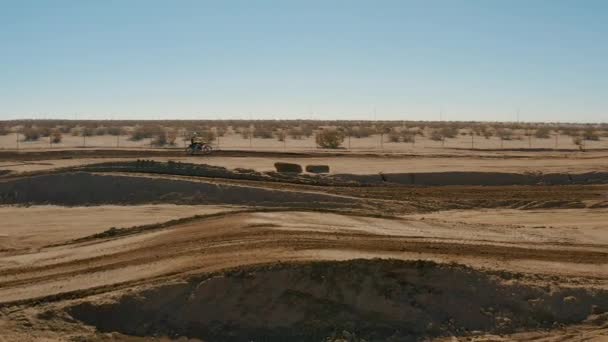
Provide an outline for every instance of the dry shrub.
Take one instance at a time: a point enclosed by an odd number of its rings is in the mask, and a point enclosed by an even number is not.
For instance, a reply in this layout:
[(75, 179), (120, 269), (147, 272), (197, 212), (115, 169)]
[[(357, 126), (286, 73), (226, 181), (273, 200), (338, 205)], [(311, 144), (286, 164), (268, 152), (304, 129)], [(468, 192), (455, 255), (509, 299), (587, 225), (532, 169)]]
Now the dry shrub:
[(43, 137), (49, 137), (51, 134), (52, 133), (50, 128), (48, 127), (39, 127), (38, 129), (37, 127), (40, 136)]
[(217, 126), (215, 127), (216, 135), (220, 137), (224, 137), (227, 132), (227, 128), (222, 126)]
[(73, 127), (66, 125), (61, 125), (63, 126), (58, 126), (57, 129), (60, 133), (65, 134), (66, 134), (70, 133)]
[(56, 130), (52, 133), (51, 138), (51, 142), (55, 144), (60, 143), (62, 140), (62, 135), (61, 131), (57, 130)]
[(91, 136), (95, 135), (95, 129), (91, 127), (83, 127), (80, 132), (82, 136), (90, 137)]
[(396, 129), (392, 129), (388, 134), (388, 141), (391, 142), (400, 142), (401, 140), (401, 132), (397, 131)]
[(454, 138), (458, 135), (459, 131), (459, 130), (456, 126), (450, 125), (451, 126), (442, 127), (440, 131), (441, 136), (442, 136), (445, 138)]
[(113, 136), (117, 136), (122, 135), (124, 134), (124, 130), (120, 127), (115, 126), (111, 126), (106, 128), (106, 133)]
[(490, 129), (484, 128), (483, 132), (482, 130), (482, 134), (486, 140), (487, 139), (488, 139), (493, 136), (493, 132)]
[(280, 129), (275, 132), (275, 135), (278, 141), (283, 142), (285, 141), (287, 134), (286, 135), (286, 130), (282, 129)]
[(165, 132), (161, 132), (163, 133), (160, 133), (152, 140), (151, 144), (155, 146), (164, 146), (168, 144), (167, 134)]
[(286, 173), (302, 173), (302, 168), (299, 164), (280, 162), (276, 162), (274, 165), (277, 171), (277, 172)]
[(93, 130), (94, 135), (98, 136), (102, 136), (107, 134), (107, 128), (105, 127), (98, 127)]
[(541, 139), (548, 139), (550, 136), (551, 131), (549, 127), (541, 127), (537, 129), (534, 134), (535, 137)]
[(358, 126), (360, 127), (355, 127), (351, 128), (348, 132), (349, 132), (350, 136), (357, 138), (365, 138), (370, 136), (375, 133), (374, 129), (370, 127), (362, 127)]
[(496, 135), (502, 140), (512, 140), (513, 138), (513, 133), (511, 129), (507, 128), (499, 128), (498, 130), (497, 128)]
[(10, 131), (6, 125), (0, 125), (0, 136), (8, 135)]
[(407, 130), (401, 132), (401, 136), (402, 142), (407, 143), (411, 143), (415, 141), (415, 133)]
[(248, 128), (240, 128), (239, 130), (241, 135), (243, 139), (250, 139), (252, 136), (252, 129)]
[(389, 142), (400, 142), (409, 143), (414, 141), (415, 137), (415, 133), (410, 131), (406, 129), (399, 130), (395, 128), (392, 128), (388, 134), (388, 138)]
[(595, 129), (591, 128), (588, 128), (583, 131), (583, 139), (586, 140), (595, 141), (599, 141), (600, 139), (600, 137), (598, 133), (593, 130)]
[(165, 133), (161, 127), (157, 125), (146, 125), (142, 126), (137, 126), (131, 133), (131, 141), (139, 141), (148, 138), (159, 137)]
[(580, 131), (578, 128), (574, 127), (561, 127), (560, 130), (562, 134), (572, 137), (577, 137), (580, 135)]
[(439, 130), (433, 130), (431, 133), (430, 138), (431, 140), (436, 141), (443, 141), (444, 137), (441, 131)]
[(203, 140), (208, 143), (215, 141), (217, 138), (217, 136), (213, 129), (203, 129), (200, 133), (200, 135)]
[(343, 132), (339, 130), (335, 129), (323, 129), (316, 134), (316, 141), (317, 145), (323, 148), (335, 149), (340, 147), (343, 142), (345, 137)]
[(255, 138), (268, 139), (272, 139), (273, 137), (273, 130), (267, 127), (255, 127), (253, 131), (253, 137)]
[(308, 131), (301, 127), (295, 127), (287, 130), (287, 133), (292, 139), (297, 140), (303, 139), (303, 137), (308, 137), (313, 134), (312, 133), (312, 128)]
[(178, 135), (178, 131), (176, 130), (172, 130), (166, 133), (167, 140), (167, 144), (173, 146), (175, 146)]
[(310, 126), (312, 125), (305, 124), (300, 127), (300, 128), (303, 135), (304, 136), (308, 138), (312, 136), (314, 132), (313, 127)]
[(24, 141), (35, 141), (39, 140), (40, 136), (40, 133), (38, 129), (30, 127), (27, 127), (23, 129), (21, 133), (22, 133), (24, 137)]

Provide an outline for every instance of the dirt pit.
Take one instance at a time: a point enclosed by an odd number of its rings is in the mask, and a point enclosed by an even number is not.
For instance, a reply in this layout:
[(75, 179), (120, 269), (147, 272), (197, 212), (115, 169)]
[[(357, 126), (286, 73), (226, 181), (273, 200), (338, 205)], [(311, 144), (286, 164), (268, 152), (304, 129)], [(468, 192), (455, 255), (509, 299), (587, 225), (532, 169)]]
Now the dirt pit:
[(608, 310), (608, 295), (605, 291), (576, 288), (560, 288), (537, 279), (533, 282), (516, 274), (501, 272), (491, 274), (455, 264), (448, 265), (422, 261), (360, 260), (338, 262), (320, 262), (304, 264), (282, 264), (242, 269), (198, 278), (136, 292), (127, 292), (112, 298), (103, 297), (69, 306), (66, 310), (73, 318), (95, 327), (100, 332), (112, 332), (145, 337), (155, 336), (199, 338), (205, 341), (318, 341), (347, 334), (352, 340), (381, 341), (411, 341), (444, 336), (463, 336), (487, 333), (510, 333), (535, 329), (554, 328), (579, 322)]

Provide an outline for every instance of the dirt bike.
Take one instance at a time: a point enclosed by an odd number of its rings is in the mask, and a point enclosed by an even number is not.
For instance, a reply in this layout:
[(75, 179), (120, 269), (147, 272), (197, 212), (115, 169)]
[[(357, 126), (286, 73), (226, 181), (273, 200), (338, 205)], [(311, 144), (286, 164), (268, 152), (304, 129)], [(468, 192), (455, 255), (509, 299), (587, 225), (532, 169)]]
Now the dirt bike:
[(212, 146), (207, 143), (192, 143), (186, 148), (186, 152), (192, 155), (200, 153), (201, 154), (208, 154), (212, 152)]

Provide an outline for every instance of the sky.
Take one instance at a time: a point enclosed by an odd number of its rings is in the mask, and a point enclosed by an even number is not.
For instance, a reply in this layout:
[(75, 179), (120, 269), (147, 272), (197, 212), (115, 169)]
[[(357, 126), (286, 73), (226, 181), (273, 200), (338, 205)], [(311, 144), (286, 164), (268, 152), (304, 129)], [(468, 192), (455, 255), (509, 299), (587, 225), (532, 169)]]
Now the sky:
[(196, 0), (0, 0), (0, 119), (34, 118), (101, 119), (258, 119), (445, 120), (514, 121), (528, 121), (573, 122), (608, 122), (608, 1), (602, 0), (400, 0), (338, 1)]

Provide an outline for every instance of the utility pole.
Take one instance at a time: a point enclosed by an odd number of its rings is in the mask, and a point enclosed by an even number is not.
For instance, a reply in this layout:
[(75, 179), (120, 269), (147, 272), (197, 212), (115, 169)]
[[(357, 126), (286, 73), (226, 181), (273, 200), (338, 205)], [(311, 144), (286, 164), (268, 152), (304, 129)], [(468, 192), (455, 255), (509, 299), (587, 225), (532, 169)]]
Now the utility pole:
[(16, 147), (18, 151), (19, 149), (19, 133), (17, 132), (15, 132), (16, 136)]
[(220, 136), (219, 131), (217, 127), (215, 127), (215, 131), (217, 139), (217, 148), (219, 151), (220, 147)]
[(250, 149), (252, 148), (252, 144), (253, 130), (253, 125), (254, 124), (250, 123), (249, 131), (249, 135)]

